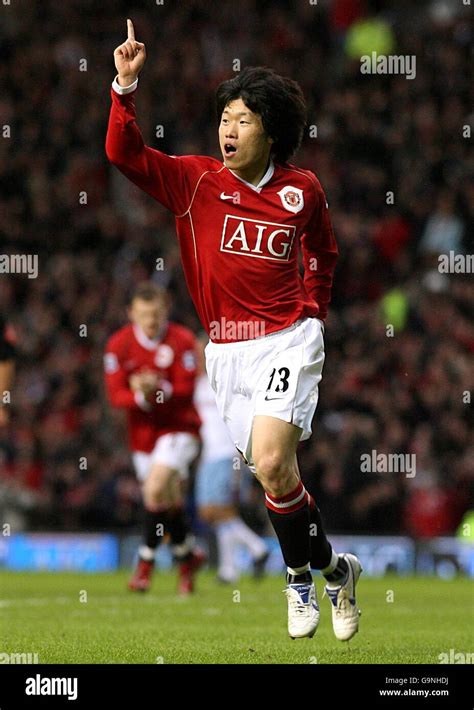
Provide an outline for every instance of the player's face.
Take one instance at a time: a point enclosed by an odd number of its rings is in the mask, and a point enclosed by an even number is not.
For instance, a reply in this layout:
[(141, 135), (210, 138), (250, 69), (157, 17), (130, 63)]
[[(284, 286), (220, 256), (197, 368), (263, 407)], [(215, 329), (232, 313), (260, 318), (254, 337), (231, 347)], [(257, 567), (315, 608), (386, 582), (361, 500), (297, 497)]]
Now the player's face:
[(142, 330), (148, 338), (152, 339), (157, 336), (168, 315), (168, 309), (164, 300), (158, 298), (151, 301), (147, 301), (136, 297), (132, 302), (129, 311), (130, 320)]
[(265, 133), (260, 115), (252, 112), (245, 104), (242, 99), (238, 98), (230, 102), (223, 111), (219, 128), (219, 142), (225, 165), (243, 178), (248, 180), (246, 176), (254, 170), (264, 169), (268, 162), (272, 140)]

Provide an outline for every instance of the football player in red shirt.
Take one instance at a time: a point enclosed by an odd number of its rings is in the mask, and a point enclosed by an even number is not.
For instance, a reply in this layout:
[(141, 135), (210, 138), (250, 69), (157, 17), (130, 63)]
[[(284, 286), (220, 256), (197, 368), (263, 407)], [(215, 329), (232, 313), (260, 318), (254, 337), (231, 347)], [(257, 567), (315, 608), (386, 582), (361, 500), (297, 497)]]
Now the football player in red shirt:
[(126, 410), (129, 442), (137, 477), (142, 482), (145, 513), (144, 543), (139, 550), (137, 567), (128, 587), (136, 591), (147, 591), (150, 587), (156, 549), (165, 534), (169, 534), (174, 558), (179, 565), (179, 592), (188, 593), (193, 590), (194, 574), (204, 561), (203, 553), (196, 549), (185, 518), (182, 485), (187, 476), (188, 468), (199, 452), (199, 432), (201, 421), (193, 403), (193, 398), (197, 369), (195, 337), (189, 329), (168, 320), (168, 295), (154, 283), (142, 283), (136, 289), (132, 297), (128, 313), (130, 322), (112, 335), (107, 343), (104, 360), (107, 393), (112, 406)]
[[(112, 103), (105, 146), (108, 159), (134, 183), (174, 213), (184, 272), (198, 315), (211, 340), (206, 347), (206, 367), (220, 413), (239, 452), (263, 486), (269, 517), (276, 533), (287, 568), (288, 630), (291, 638), (313, 636), (319, 623), (319, 608), (310, 568), (322, 570), (332, 608), (333, 628), (337, 639), (348, 640), (358, 631), (359, 614), (354, 591), (362, 568), (355, 555), (335, 553), (324, 532), (320, 511), (301, 481), (296, 456), (298, 442), (311, 436), (311, 421), (316, 407), (324, 357), (323, 326), (330, 299), (333, 274), (338, 253), (323, 189), (314, 174), (287, 162), (300, 144), (306, 123), (306, 106), (299, 84), (262, 67), (247, 68), (219, 86), (216, 93), (219, 142), (223, 160), (204, 156), (171, 156), (145, 145), (136, 121), (135, 94), (146, 55), (145, 45), (135, 39), (133, 24), (128, 20), (128, 38), (113, 51), (117, 75), (111, 86)], [(305, 277), (300, 276), (298, 261), (301, 248)]]

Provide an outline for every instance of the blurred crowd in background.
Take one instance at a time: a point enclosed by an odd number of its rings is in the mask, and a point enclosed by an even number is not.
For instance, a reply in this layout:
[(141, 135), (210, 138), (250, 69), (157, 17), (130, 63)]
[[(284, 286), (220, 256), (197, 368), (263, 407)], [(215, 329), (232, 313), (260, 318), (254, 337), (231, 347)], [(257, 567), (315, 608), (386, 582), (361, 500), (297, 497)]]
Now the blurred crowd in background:
[[(447, 0), (424, 2), (359, 0), (198, 2), (163, 3), (82, 0), (29, 2), (18, 1), (0, 10), (0, 124), (10, 126), (11, 136), (0, 139), (0, 252), (39, 254), (39, 277), (0, 274), (0, 311), (16, 333), (18, 360), (9, 425), (0, 429), (0, 512), (16, 527), (78, 530), (110, 527), (128, 529), (139, 521), (140, 495), (128, 455), (121, 417), (109, 409), (104, 396), (102, 361), (105, 339), (125, 322), (127, 297), (138, 282), (151, 277), (173, 293), (172, 318), (199, 332), (199, 324), (183, 278), (172, 215), (125, 180), (106, 160), (104, 144), (114, 70), (113, 49), (124, 40), (127, 15), (133, 17), (137, 39), (146, 43), (148, 56), (136, 96), (139, 124), (147, 144), (173, 154), (218, 154), (213, 89), (240, 66), (264, 64), (299, 81), (308, 100), (309, 125), (302, 149), (292, 162), (315, 171), (325, 188), (341, 253), (326, 330), (327, 359), (311, 439), (300, 446), (301, 474), (320, 505), (329, 531), (405, 532), (419, 538), (453, 533), (474, 500), (474, 440), (470, 423), (474, 337), (472, 274), (439, 273), (438, 256), (444, 253), (468, 254), (474, 219), (474, 174), (472, 141), (465, 127), (474, 125), (469, 47), (472, 42), (469, 6)], [(360, 57), (374, 50), (380, 54), (415, 55), (417, 76), (361, 74)], [(416, 474), (361, 472), (361, 454), (373, 452), (416, 454)]]

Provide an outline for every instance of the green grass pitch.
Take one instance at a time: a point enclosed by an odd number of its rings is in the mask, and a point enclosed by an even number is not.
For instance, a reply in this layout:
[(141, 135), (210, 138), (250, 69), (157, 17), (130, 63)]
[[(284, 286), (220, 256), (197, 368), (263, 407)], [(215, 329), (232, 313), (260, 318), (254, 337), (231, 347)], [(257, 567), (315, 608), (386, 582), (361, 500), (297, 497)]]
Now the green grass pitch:
[(175, 595), (175, 574), (156, 572), (152, 591), (145, 595), (134, 594), (125, 589), (127, 576), (124, 572), (93, 575), (1, 572), (0, 577), (0, 646), (2, 653), (38, 653), (38, 663), (115, 663), (254, 664), (439, 663), (438, 655), (450, 651), (469, 653), (473, 646), (473, 583), (466, 579), (447, 581), (431, 578), (407, 578), (390, 576), (379, 579), (361, 579), (358, 590), (362, 614), (359, 634), (348, 644), (337, 641), (333, 636), (329, 600), (322, 597), (323, 585), (321, 576), (316, 578), (321, 614), (320, 626), (313, 639), (290, 640), (286, 630), (286, 599), (281, 591), (284, 586), (283, 578), (269, 577), (259, 582), (245, 577), (234, 586), (219, 586), (210, 571), (199, 575), (197, 594), (182, 599)]

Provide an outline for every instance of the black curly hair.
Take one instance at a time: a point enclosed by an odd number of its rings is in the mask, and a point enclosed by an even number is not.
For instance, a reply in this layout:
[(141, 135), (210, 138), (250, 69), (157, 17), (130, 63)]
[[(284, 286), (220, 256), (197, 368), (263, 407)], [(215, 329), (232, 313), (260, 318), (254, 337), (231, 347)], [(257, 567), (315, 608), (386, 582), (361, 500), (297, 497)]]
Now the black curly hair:
[(284, 163), (295, 153), (300, 146), (307, 120), (307, 114), (306, 103), (300, 86), (293, 80), (279, 75), (271, 69), (266, 67), (247, 67), (235, 77), (221, 83), (216, 90), (216, 108), (218, 121), (220, 122), (223, 110), (233, 100), (241, 98), (246, 106), (253, 112), (261, 116), (263, 126), (266, 134), (273, 139), (272, 154), (275, 162)]

